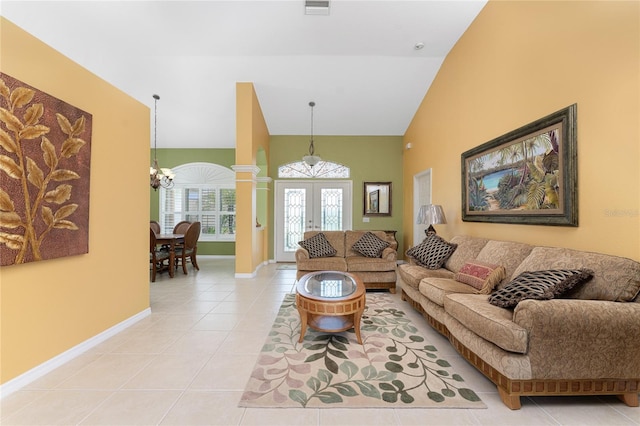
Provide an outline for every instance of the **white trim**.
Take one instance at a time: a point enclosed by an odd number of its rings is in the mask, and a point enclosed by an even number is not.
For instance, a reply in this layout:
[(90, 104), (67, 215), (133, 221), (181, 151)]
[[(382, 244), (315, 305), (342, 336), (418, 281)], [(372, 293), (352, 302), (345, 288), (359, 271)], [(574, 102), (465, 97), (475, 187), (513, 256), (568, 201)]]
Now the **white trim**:
[(231, 169), (214, 163), (197, 162), (187, 163), (171, 168), (175, 174), (174, 183), (181, 185), (208, 185), (233, 184), (235, 174)]
[(432, 168), (429, 168), (418, 173), (413, 176), (413, 213), (412, 217), (413, 239), (413, 246), (414, 246), (424, 239), (424, 231), (427, 229), (428, 225), (416, 223), (419, 212), (420, 206), (430, 204), (432, 203)]
[(235, 278), (248, 279), (254, 278), (256, 277), (256, 273), (255, 271), (252, 273), (237, 273), (235, 274)]
[(237, 173), (242, 172), (249, 172), (253, 174), (255, 176), (259, 173), (261, 169), (259, 167), (252, 165), (232, 165), (231, 168), (233, 171)]
[(251, 273), (237, 273), (235, 274), (235, 278), (255, 278), (257, 274), (258, 271), (264, 266), (268, 264), (268, 261), (263, 261), (263, 262), (259, 264), (255, 271)]
[(37, 366), (0, 386), (0, 399), (5, 397), (16, 391), (75, 358), (92, 348), (112, 337), (151, 314), (151, 308), (146, 309), (135, 315), (92, 337), (62, 353)]

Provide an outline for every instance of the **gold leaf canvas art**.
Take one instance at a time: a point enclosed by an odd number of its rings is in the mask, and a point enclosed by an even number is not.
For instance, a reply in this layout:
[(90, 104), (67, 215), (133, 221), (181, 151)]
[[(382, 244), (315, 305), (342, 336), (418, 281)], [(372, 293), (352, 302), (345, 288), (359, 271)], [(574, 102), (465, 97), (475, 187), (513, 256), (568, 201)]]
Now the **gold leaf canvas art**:
[(86, 112), (3, 73), (0, 73), (0, 266), (4, 266), (88, 253), (90, 167), (92, 116)]

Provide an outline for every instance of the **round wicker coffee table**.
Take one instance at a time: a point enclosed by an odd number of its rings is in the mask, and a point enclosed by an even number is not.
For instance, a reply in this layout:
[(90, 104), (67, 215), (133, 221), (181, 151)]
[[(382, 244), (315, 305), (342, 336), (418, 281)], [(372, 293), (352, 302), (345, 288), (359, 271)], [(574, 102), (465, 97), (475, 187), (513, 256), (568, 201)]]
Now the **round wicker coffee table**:
[(299, 281), (296, 288), (296, 304), (301, 320), (301, 328), (299, 342), (302, 342), (308, 326), (318, 331), (329, 332), (339, 332), (354, 328), (358, 343), (362, 344), (360, 332), (360, 323), (366, 300), (366, 289), (361, 279), (351, 273), (336, 271), (319, 271), (304, 275)]

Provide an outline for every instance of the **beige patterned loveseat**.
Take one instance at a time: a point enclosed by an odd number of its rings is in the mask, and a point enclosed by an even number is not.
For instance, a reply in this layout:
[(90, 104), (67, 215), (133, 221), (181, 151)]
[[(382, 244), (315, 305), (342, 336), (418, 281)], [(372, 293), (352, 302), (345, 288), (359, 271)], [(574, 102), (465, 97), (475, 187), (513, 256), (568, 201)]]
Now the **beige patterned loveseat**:
[[(320, 233), (324, 234), (328, 242), (335, 250), (335, 255), (323, 257), (311, 257), (309, 251), (302, 247), (298, 248), (295, 254), (297, 269), (297, 279), (310, 272), (326, 270), (349, 272), (354, 274), (361, 278), (367, 289), (388, 289), (391, 293), (395, 293), (397, 276), (396, 272), (397, 260), (397, 241), (383, 231), (360, 231), (348, 230), (346, 231), (308, 231), (304, 233), (304, 239), (308, 240)], [(380, 239), (390, 243), (388, 247), (384, 248), (378, 257), (366, 257), (353, 249), (354, 244), (360, 240), (367, 232), (371, 233)]]
[[(562, 248), (535, 246), (514, 242), (491, 240), (466, 236), (456, 236), (449, 241), (458, 246), (440, 269), (430, 270), (411, 261), (398, 267), (402, 297), (423, 314), (430, 324), (445, 336), (464, 357), (496, 384), (502, 400), (510, 409), (520, 409), (520, 396), (553, 395), (616, 395), (629, 406), (638, 406), (640, 387), (640, 263), (629, 259), (608, 255)], [(490, 295), (477, 293), (475, 288), (457, 280), (456, 274), (468, 261), (485, 262), (504, 266), (506, 273), (492, 294), (525, 271), (540, 271), (587, 268), (593, 271), (593, 278), (562, 295), (548, 300), (522, 300), (512, 309), (495, 306), (488, 301)]]

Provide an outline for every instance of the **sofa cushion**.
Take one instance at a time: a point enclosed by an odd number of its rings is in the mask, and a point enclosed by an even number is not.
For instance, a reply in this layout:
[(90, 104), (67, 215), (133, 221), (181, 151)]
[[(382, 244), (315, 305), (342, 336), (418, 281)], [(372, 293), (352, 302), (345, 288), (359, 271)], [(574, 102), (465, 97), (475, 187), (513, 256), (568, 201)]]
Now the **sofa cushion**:
[(593, 279), (569, 292), (564, 296), (570, 298), (627, 302), (634, 300), (640, 291), (640, 263), (633, 260), (616, 256), (563, 248), (547, 247), (535, 247), (515, 272), (532, 271), (550, 269), (574, 269), (587, 268), (594, 271)]
[(305, 248), (309, 253), (310, 258), (329, 257), (335, 256), (337, 252), (335, 248), (328, 241), (323, 233), (319, 233), (311, 237), (298, 243), (301, 247)]
[(448, 294), (444, 301), (444, 307), (447, 314), (453, 317), (460, 323), (481, 337), (507, 351), (525, 354), (528, 349), (528, 333), (524, 328), (513, 322), (513, 311), (497, 307), (488, 303), (486, 295), (466, 294)]
[(454, 237), (449, 241), (457, 245), (456, 249), (446, 261), (444, 267), (449, 270), (457, 273), (460, 269), (467, 261), (476, 259), (479, 253), (489, 240), (484, 238), (473, 237), (464, 235), (459, 235)]
[(297, 261), (297, 271), (303, 271), (304, 273), (312, 271), (321, 271), (325, 270), (330, 271), (347, 271), (347, 263), (345, 257), (339, 257), (335, 256), (333, 257), (329, 257), (309, 259), (302, 259)]
[(370, 232), (365, 232), (360, 239), (353, 244), (352, 249), (356, 251), (366, 257), (373, 258), (380, 258), (383, 250), (390, 245), (388, 242), (381, 239), (375, 235)]
[(514, 272), (523, 261), (531, 252), (534, 246), (522, 243), (506, 241), (491, 240), (486, 244), (478, 255), (476, 260), (501, 265), (505, 267), (506, 273), (505, 277), (501, 282), (497, 284), (496, 288), (502, 288), (511, 280), (515, 277)]
[(477, 293), (484, 294), (489, 294), (498, 283), (503, 280), (506, 273), (505, 268), (502, 266), (486, 262), (474, 260), (465, 263), (465, 264), (454, 277), (455, 280), (469, 285), (475, 289)]
[(475, 290), (471, 286), (457, 281), (451, 278), (436, 278), (430, 277), (422, 280), (418, 287), (421, 294), (434, 303), (440, 306), (444, 306), (445, 297), (449, 294), (457, 293), (466, 294), (474, 294)]
[(456, 249), (457, 245), (448, 242), (435, 234), (431, 234), (424, 239), (420, 244), (411, 248), (407, 251), (407, 255), (411, 257), (424, 266), (429, 269), (439, 269), (453, 252)]
[(551, 270), (528, 272), (524, 272), (514, 279), (506, 286), (490, 295), (489, 302), (494, 305), (505, 308), (510, 308), (514, 307), (521, 301), (527, 299), (544, 300), (548, 300), (553, 298), (581, 283), (588, 281), (593, 275), (593, 271), (583, 269), (578, 270)]
[(359, 256), (349, 256), (345, 258), (347, 265), (347, 270), (351, 272), (356, 272), (369, 271), (373, 272), (380, 271), (396, 271), (396, 260), (391, 260), (379, 258), (374, 258)]
[(421, 266), (407, 263), (408, 264), (402, 264), (398, 266), (398, 272), (403, 282), (409, 286), (417, 290), (422, 279), (427, 277), (450, 278), (454, 276), (453, 272), (443, 268), (435, 270), (427, 269)]

